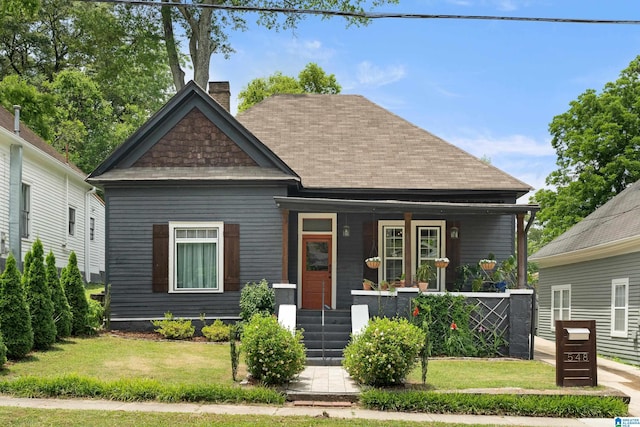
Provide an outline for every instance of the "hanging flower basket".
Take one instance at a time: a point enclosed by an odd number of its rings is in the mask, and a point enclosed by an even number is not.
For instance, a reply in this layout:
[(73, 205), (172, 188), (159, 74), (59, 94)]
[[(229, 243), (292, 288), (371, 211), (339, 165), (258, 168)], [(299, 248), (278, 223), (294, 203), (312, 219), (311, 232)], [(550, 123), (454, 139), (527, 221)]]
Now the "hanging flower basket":
[(487, 259), (483, 259), (479, 261), (479, 264), (482, 269), (486, 271), (488, 270), (492, 270), (495, 266), (496, 264), (496, 260)]
[(368, 267), (372, 269), (376, 269), (380, 267), (381, 263), (381, 258), (379, 257), (373, 257), (365, 259), (365, 262)]
[(444, 257), (445, 258), (436, 258), (434, 261), (436, 269), (437, 268), (445, 268), (449, 265), (449, 261), (450, 262), (448, 258)]

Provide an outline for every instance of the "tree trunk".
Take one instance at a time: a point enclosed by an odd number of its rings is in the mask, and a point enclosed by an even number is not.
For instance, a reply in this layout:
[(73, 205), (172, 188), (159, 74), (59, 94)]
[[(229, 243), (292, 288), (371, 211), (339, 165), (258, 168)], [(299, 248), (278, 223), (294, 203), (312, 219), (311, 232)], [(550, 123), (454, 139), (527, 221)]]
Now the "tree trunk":
[[(161, 12), (165, 44), (167, 50), (168, 60), (174, 81), (174, 85), (177, 91), (181, 90), (185, 85), (185, 74), (180, 65), (175, 39), (173, 32), (173, 25), (170, 7), (166, 6), (161, 7)], [(163, 2), (167, 2), (169, 0), (163, 0)]]

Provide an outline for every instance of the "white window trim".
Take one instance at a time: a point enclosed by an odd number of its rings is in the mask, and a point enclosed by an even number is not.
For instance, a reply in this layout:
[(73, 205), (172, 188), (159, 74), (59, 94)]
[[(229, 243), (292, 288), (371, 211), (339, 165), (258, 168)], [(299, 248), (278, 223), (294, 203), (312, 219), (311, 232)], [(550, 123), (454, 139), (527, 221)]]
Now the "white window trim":
[[(418, 227), (440, 227), (440, 238), (441, 244), (439, 257), (444, 257), (446, 253), (446, 221), (442, 220), (411, 220), (411, 249), (410, 260), (412, 274), (415, 274), (417, 267), (417, 233)], [(400, 227), (404, 228), (405, 220), (380, 220), (378, 223), (378, 249), (380, 258), (384, 258), (384, 238), (383, 231), (385, 226)], [(445, 289), (445, 274), (440, 274), (440, 278), (437, 289), (439, 291)], [(380, 268), (378, 272), (378, 282), (384, 281), (384, 269)], [(407, 255), (405, 253), (405, 263)], [(409, 282), (412, 278), (407, 279)]]
[[(302, 281), (302, 247), (303, 235), (324, 235), (331, 234), (332, 238), (332, 252), (331, 279), (332, 293), (331, 308), (335, 310), (337, 298), (337, 280), (336, 282), (337, 273), (337, 213), (298, 213), (298, 275), (297, 280), (300, 285), (300, 290), (297, 294), (297, 301), (298, 307), (302, 307), (303, 282)], [(332, 223), (331, 232), (321, 232), (303, 231), (303, 219), (331, 219)]]
[[(20, 238), (25, 241), (31, 237), (32, 210), (32, 187), (31, 183), (25, 182), (23, 181), (21, 185), (21, 195), (19, 203), (20, 203), (20, 222), (22, 221), (22, 202), (23, 186), (27, 186), (28, 188), (27, 194), (28, 198), (27, 203), (28, 207), (28, 211), (26, 223), (23, 229), (19, 222), (19, 226)], [(21, 234), (23, 230), (26, 235)]]
[[(180, 294), (189, 293), (223, 293), (224, 289), (224, 223), (219, 221), (211, 222), (199, 222), (169, 221), (169, 293), (176, 293)], [(218, 232), (217, 253), (218, 251), (217, 262), (217, 281), (218, 289), (206, 288), (201, 289), (195, 288), (181, 289), (175, 288), (175, 276), (176, 272), (175, 265), (175, 228), (217, 228)]]
[[(568, 319), (560, 319), (563, 320), (571, 320), (571, 287), (570, 283), (565, 285), (556, 285), (551, 287), (551, 294), (550, 317), (550, 330), (555, 332), (554, 309), (554, 295), (555, 291), (559, 291), (561, 295), (563, 290), (569, 290), (569, 306), (568, 311), (569, 309)], [(562, 312), (562, 305), (560, 309)]]
[[(76, 207), (71, 205), (68, 205), (67, 212), (67, 236), (70, 237), (75, 237), (77, 233), (77, 228), (78, 220), (77, 222), (78, 216), (78, 211)], [(73, 231), (72, 233), (70, 229), (71, 227), (71, 211), (72, 209), (74, 213), (73, 218)]]
[[(610, 337), (617, 337), (626, 338), (628, 334), (629, 312), (629, 278), (621, 278), (619, 279), (612, 279), (611, 286), (611, 318)], [(625, 306), (620, 308), (615, 307), (615, 287), (622, 285), (625, 287)], [(615, 326), (615, 313), (616, 309), (623, 309), (625, 314), (624, 319), (624, 330), (622, 331), (614, 330)]]

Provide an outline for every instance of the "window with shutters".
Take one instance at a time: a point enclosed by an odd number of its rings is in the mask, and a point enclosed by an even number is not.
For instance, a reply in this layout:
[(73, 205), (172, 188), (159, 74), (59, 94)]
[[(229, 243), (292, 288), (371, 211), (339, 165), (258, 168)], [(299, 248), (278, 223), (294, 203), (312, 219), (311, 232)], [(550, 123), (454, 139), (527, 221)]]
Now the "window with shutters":
[(169, 222), (169, 292), (222, 292), (224, 276), (224, 224), (220, 222)]

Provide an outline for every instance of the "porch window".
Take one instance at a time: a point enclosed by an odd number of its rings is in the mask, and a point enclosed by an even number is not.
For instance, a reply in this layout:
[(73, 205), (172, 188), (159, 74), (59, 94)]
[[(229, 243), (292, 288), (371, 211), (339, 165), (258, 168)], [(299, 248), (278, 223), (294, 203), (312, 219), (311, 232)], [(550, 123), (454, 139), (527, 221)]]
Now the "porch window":
[(402, 275), (404, 271), (404, 227), (386, 226), (383, 227), (384, 233), (384, 257), (383, 261), (384, 269), (384, 276), (386, 280), (394, 280)]
[(551, 305), (552, 309), (551, 318), (551, 330), (555, 330), (555, 324), (556, 320), (571, 320), (571, 285), (559, 285), (557, 286), (552, 286)]
[(612, 279), (611, 296), (611, 337), (627, 337), (628, 317), (628, 287), (629, 281), (627, 277), (626, 279)]
[(439, 258), (440, 248), (440, 227), (417, 227), (417, 240), (418, 244), (417, 253), (418, 258), (416, 266), (420, 266), (423, 262), (427, 262), (431, 264), (436, 275), (436, 280), (429, 280), (429, 289), (438, 289), (438, 283), (440, 283), (440, 270), (435, 268), (435, 258)]
[(223, 240), (222, 236), (223, 224), (219, 222), (195, 223), (169, 222), (170, 253), (169, 265), (170, 292), (219, 292), (222, 288), (221, 284), (223, 276), (222, 244)]

